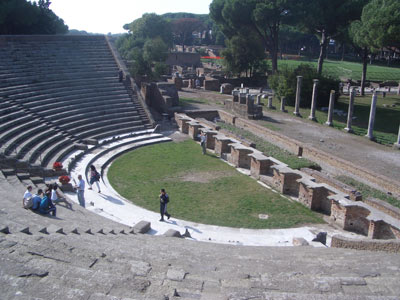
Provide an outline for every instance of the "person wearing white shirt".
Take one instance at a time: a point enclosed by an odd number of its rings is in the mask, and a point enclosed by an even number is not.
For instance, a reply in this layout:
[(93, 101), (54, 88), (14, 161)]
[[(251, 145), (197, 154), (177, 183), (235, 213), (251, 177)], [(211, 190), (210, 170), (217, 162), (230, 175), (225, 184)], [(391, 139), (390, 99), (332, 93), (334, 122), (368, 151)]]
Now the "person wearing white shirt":
[(85, 189), (85, 182), (82, 178), (82, 175), (78, 175), (78, 184), (75, 185), (75, 189), (77, 190), (77, 194), (79, 203), (82, 207), (85, 207), (84, 191)]
[(32, 205), (32, 200), (31, 202), (32, 196), (33, 196), (31, 192), (32, 190), (32, 186), (28, 186), (27, 189), (24, 194), (23, 199), (23, 203), (22, 203), (24, 208), (30, 208)]
[(68, 208), (72, 208), (72, 204), (66, 200), (66, 198), (61, 196), (57, 190), (59, 185), (55, 184), (52, 186), (51, 195), (51, 199), (53, 203), (57, 204), (61, 202), (64, 202)]

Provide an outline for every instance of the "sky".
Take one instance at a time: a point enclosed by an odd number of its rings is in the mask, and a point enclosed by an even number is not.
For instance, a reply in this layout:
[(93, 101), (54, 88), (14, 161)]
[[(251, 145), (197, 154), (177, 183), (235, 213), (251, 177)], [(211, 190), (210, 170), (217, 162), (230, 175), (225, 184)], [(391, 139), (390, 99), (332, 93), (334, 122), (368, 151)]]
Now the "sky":
[(207, 14), (209, 11), (209, 6), (212, 0), (111, 0), (52, 0), (50, 7), (59, 17), (63, 19), (66, 25), (71, 29), (84, 30), (88, 32), (108, 34), (106, 33), (117, 33), (124, 32), (123, 25), (131, 22), (136, 19), (141, 17), (145, 13), (152, 13), (163, 14), (169, 12), (187, 12), (201, 14)]

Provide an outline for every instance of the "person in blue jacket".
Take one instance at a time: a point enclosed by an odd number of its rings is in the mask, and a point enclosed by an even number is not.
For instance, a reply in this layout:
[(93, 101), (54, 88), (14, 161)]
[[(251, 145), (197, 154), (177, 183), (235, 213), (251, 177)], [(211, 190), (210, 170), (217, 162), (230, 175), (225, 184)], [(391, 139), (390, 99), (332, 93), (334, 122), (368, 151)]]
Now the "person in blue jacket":
[(40, 203), (39, 208), (39, 212), (42, 214), (47, 214), (52, 213), (53, 216), (56, 216), (56, 208), (52, 202), (51, 199), (51, 190), (47, 190), (43, 198)]

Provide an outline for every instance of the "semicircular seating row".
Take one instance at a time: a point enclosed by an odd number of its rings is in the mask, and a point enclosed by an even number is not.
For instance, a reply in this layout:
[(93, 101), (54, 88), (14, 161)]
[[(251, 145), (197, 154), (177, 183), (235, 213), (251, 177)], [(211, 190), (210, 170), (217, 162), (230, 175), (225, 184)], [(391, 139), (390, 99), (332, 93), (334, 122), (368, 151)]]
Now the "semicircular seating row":
[(11, 158), (28, 163), (32, 166), (40, 166), (44, 168), (51, 168), (53, 163), (62, 159), (77, 148), (84, 148), (89, 144), (94, 144), (100, 139), (112, 136), (149, 129), (151, 126), (135, 94), (131, 97), (124, 84), (118, 81), (118, 67), (109, 48), (104, 36), (1, 36), (0, 41), (0, 141), (2, 158)]

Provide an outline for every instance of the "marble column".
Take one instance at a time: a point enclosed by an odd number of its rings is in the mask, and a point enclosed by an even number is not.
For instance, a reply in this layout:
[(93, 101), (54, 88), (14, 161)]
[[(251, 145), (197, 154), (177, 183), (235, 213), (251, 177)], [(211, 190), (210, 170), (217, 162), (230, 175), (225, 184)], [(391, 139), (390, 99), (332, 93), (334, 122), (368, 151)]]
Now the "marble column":
[(373, 131), (374, 126), (376, 109), (377, 98), (377, 94), (375, 91), (372, 97), (370, 112), (369, 122), (368, 127), (368, 131), (366, 137), (371, 140), (374, 140)]
[(331, 90), (330, 95), (329, 108), (328, 112), (328, 116), (327, 120), (325, 124), (329, 126), (333, 126), (333, 113), (334, 109), (335, 91), (333, 90)]
[(286, 99), (285, 97), (281, 97), (281, 103), (280, 110), (283, 112), (287, 112), (286, 108), (285, 110)]
[(314, 83), (313, 86), (312, 100), (311, 107), (310, 116), (307, 118), (313, 121), (316, 121), (315, 113), (317, 101), (317, 88), (319, 80), (318, 79), (314, 79), (313, 82)]
[(301, 116), (299, 110), (301, 98), (301, 91), (302, 79), (303, 77), (301, 76), (297, 76), (297, 86), (296, 93), (295, 108), (294, 115), (299, 116)]
[(400, 149), (400, 126), (399, 124), (399, 129), (397, 141), (394, 145), (395, 148)]
[(350, 91), (349, 103), (347, 120), (347, 124), (344, 130), (350, 133), (354, 133), (353, 132), (351, 125), (352, 127), (352, 121), (354, 108), (354, 104), (355, 90), (352, 88)]
[(400, 81), (398, 87), (397, 95), (400, 95)]

